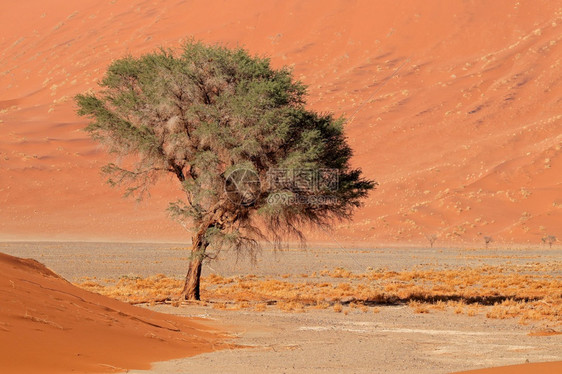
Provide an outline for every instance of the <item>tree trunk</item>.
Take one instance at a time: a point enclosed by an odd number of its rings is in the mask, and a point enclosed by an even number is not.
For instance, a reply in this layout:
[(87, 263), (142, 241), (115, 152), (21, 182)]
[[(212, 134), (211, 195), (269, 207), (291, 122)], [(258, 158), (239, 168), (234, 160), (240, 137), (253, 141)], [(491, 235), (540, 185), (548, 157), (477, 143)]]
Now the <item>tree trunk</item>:
[(189, 300), (200, 300), (200, 279), (202, 263), (202, 259), (198, 258), (192, 258), (189, 265), (189, 269), (187, 274), (182, 292), (182, 299)]
[(205, 254), (206, 249), (208, 244), (205, 239), (205, 234), (208, 227), (202, 227), (193, 238), (193, 243), (191, 253), (191, 258), (183, 289), (181, 295), (181, 299), (190, 300), (200, 300), (200, 280), (202, 264)]

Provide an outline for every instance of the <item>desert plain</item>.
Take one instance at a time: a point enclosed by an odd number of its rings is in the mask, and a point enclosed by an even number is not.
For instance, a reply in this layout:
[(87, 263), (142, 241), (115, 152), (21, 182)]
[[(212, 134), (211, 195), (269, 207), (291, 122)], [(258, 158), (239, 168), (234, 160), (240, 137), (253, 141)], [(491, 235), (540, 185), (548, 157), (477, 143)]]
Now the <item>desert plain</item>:
[[(556, 295), (562, 281), (560, 250), (535, 249), (373, 248), (334, 247), (278, 250), (264, 249), (255, 264), (227, 252), (206, 266), (203, 276), (202, 302), (178, 302), (178, 295), (189, 252), (179, 244), (115, 243), (14, 242), (0, 244), (3, 252), (37, 259), (79, 287), (171, 316), (189, 317), (219, 335), (212, 345), (207, 331), (201, 347), (216, 351), (191, 357), (155, 363), (150, 370), (140, 370), (129, 361), (142, 355), (128, 353), (129, 362), (105, 364), (105, 371), (132, 369), (134, 373), (257, 372), (288, 373), (294, 372), (329, 373), (351, 372), (362, 373), (449, 373), (472, 369), (520, 364), (528, 365), (527, 370), (541, 371), (529, 364), (562, 360), (560, 328), (562, 324), (560, 294)], [(57, 332), (57, 326), (29, 322)], [(542, 372), (553, 373), (560, 367), (548, 366)], [(105, 361), (98, 356), (97, 368), (102, 368)], [(65, 326), (64, 318), (57, 322)]]

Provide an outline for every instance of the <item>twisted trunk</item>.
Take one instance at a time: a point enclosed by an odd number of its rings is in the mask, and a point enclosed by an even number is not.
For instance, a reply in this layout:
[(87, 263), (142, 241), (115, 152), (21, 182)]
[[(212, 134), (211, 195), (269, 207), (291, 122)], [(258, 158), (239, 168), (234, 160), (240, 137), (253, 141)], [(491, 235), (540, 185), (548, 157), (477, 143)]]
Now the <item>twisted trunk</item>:
[(181, 299), (190, 300), (200, 300), (200, 280), (202, 264), (209, 243), (206, 236), (208, 228), (223, 228), (225, 224), (232, 225), (238, 219), (237, 215), (225, 212), (220, 205), (224, 202), (220, 201), (209, 210), (208, 218), (201, 223), (198, 230), (192, 239), (192, 243), (191, 258), (183, 289), (181, 295)]
[(203, 225), (198, 231), (193, 238), (193, 243), (191, 253), (191, 258), (183, 289), (181, 295), (181, 299), (190, 300), (200, 300), (200, 280), (202, 264), (208, 244), (205, 238), (205, 234), (208, 227)]

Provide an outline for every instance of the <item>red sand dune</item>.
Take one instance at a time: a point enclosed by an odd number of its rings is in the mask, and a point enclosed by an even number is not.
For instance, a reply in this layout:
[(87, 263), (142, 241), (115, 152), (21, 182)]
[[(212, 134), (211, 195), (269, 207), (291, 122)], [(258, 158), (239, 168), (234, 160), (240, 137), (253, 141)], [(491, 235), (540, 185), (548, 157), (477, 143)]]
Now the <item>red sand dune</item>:
[(118, 372), (124, 369), (149, 369), (150, 362), (190, 356), (200, 353), (213, 351), (225, 345), (220, 343), (221, 336), (212, 329), (190, 319), (153, 312), (79, 289), (58, 276), (41, 264), (31, 259), (22, 259), (0, 253), (0, 372), (8, 373)]
[[(150, 201), (137, 205), (106, 185), (98, 170), (109, 157), (80, 130), (86, 122), (74, 114), (73, 94), (93, 88), (111, 60), (127, 54), (137, 55), (160, 46), (175, 47), (191, 36), (205, 41), (245, 45), (251, 52), (271, 56), (273, 66), (293, 65), (296, 76), (310, 87), (310, 107), (350, 117), (346, 130), (356, 154), (353, 162), (381, 184), (351, 222), (335, 227), (340, 240), (396, 243), (425, 242), (424, 234), (439, 234), (439, 243), (482, 242), (482, 236), (494, 236), (495, 242), (539, 244), (545, 234), (562, 236), (562, 76), (562, 4), (558, 1), (397, 1), (294, 0), (262, 1), (256, 0), (136, 1), (84, 0), (79, 2), (30, 0), (11, 3), (0, 15), (0, 239), (65, 239), (184, 240), (189, 236), (166, 217), (165, 208), (178, 186), (167, 187), (168, 178), (155, 190)], [(326, 240), (324, 233), (311, 233), (311, 240)]]
[(558, 373), (562, 372), (562, 362), (543, 362), (541, 363), (532, 363), (518, 365), (514, 365), (499, 367), (466, 371), (454, 373), (456, 374), (551, 374)]

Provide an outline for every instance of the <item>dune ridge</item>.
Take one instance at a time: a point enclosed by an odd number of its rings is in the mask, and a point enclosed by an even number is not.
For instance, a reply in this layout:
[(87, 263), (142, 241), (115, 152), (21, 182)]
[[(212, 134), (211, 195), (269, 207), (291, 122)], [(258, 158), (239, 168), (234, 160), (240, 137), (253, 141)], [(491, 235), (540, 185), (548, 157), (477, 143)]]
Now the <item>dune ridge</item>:
[(0, 347), (0, 372), (9, 373), (121, 372), (127, 369), (149, 369), (151, 362), (191, 356), (201, 353), (209, 352), (226, 347), (222, 341), (225, 336), (214, 329), (203, 324), (199, 320), (161, 314), (89, 292), (74, 286), (35, 260), (23, 259), (0, 253)]
[(523, 374), (529, 374), (533, 373), (537, 374), (546, 373), (544, 374), (559, 372), (562, 368), (562, 362), (542, 362), (538, 363), (529, 363), (517, 365), (513, 365), (483, 369), (479, 369), (459, 372), (455, 372), (454, 374)]

